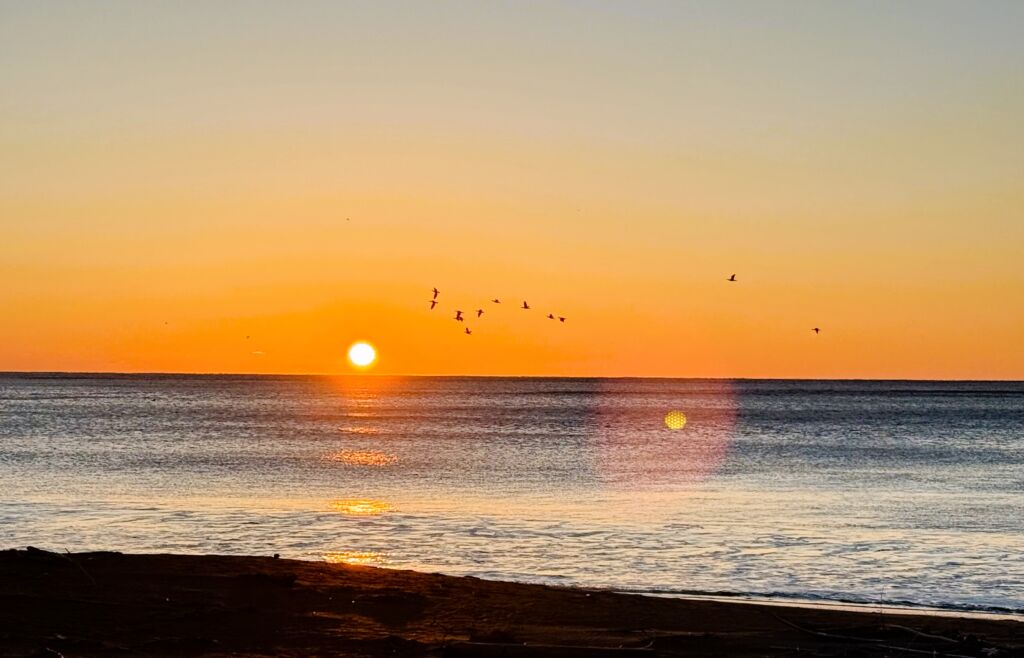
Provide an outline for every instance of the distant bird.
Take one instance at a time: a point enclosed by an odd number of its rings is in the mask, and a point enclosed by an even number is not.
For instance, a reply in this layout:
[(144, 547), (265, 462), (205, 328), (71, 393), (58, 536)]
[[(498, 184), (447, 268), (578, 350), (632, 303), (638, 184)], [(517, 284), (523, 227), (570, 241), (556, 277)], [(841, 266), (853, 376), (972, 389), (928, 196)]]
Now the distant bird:
[(550, 312), (547, 316), (548, 319), (554, 320), (555, 318), (556, 317), (552, 314)]
[(731, 282), (736, 282), (736, 274), (732, 274), (727, 280)]
[(246, 337), (247, 341), (248, 340), (251, 338), (248, 334)]
[(432, 290), (433, 294), (433, 299), (436, 299), (439, 293), (439, 291), (435, 286)]
[(565, 317), (561, 316), (558, 317), (558, 318), (561, 323), (564, 323), (566, 319)]
[(820, 333), (820, 329), (819, 327), (815, 327), (812, 329), (816, 335)]
[(430, 310), (433, 310), (434, 308), (438, 303), (436, 300), (437, 299), (434, 299), (430, 300)]
[(472, 332), (467, 326), (465, 329), (465, 334), (467, 335), (471, 335), (472, 333)]
[(531, 308), (525, 300), (521, 308), (525, 310), (529, 310)]
[(494, 299), (491, 300), (491, 301), (496, 304), (501, 304), (500, 299), (496, 298)]
[(461, 310), (457, 310), (454, 319), (457, 321), (462, 322), (464, 319), (462, 315), (462, 311)]
[(476, 312), (477, 317), (479, 318), (484, 312), (484, 310), (482, 309), (477, 309)]

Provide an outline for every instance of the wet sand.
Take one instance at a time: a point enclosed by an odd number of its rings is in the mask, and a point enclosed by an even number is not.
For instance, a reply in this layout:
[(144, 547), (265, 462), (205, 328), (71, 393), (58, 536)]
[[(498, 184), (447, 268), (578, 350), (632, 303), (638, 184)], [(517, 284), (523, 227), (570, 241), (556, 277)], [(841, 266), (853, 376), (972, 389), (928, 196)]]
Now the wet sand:
[(368, 567), (257, 557), (194, 556), (99, 553), (61, 554), (30, 550), (0, 552), (0, 655), (7, 656), (442, 656), (980, 656), (1024, 656), (1024, 623), (1008, 620), (877, 614), (868, 611), (828, 610), (702, 600), (670, 599), (501, 582)]

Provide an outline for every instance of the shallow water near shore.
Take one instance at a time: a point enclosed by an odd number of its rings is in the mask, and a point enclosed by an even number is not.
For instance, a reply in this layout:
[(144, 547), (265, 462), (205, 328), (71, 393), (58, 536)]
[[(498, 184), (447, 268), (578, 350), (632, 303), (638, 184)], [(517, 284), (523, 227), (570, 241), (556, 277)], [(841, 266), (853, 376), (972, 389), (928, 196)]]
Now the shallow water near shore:
[[(1024, 384), (984, 382), (892, 382), (326, 377), (84, 376), (0, 375), (0, 547), (195, 553), (264, 554), (435, 571), (478, 577), (654, 592), (725, 592), (772, 597), (1024, 611)], [(674, 409), (687, 415), (684, 429), (669, 430), (663, 417)]]

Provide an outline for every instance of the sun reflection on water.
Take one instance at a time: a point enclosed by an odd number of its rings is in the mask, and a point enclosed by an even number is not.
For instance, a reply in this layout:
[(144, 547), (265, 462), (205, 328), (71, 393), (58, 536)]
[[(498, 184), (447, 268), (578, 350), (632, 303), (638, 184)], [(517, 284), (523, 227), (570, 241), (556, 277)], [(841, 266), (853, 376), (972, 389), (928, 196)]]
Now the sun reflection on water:
[(391, 465), (397, 461), (397, 457), (392, 454), (380, 451), (372, 450), (359, 451), (349, 450), (343, 450), (329, 454), (326, 458), (327, 460), (341, 463), (349, 465), (373, 467), (383, 467)]
[(384, 501), (363, 499), (344, 499), (340, 500), (331, 501), (330, 508), (333, 510), (349, 516), (375, 516), (394, 511), (394, 507)]
[(350, 434), (371, 435), (380, 433), (380, 429), (376, 428), (361, 426), (353, 426), (349, 427), (339, 427), (338, 431), (343, 433)]
[(334, 564), (365, 565), (374, 565), (383, 564), (386, 559), (384, 554), (374, 551), (334, 551), (325, 553), (323, 557), (325, 561)]

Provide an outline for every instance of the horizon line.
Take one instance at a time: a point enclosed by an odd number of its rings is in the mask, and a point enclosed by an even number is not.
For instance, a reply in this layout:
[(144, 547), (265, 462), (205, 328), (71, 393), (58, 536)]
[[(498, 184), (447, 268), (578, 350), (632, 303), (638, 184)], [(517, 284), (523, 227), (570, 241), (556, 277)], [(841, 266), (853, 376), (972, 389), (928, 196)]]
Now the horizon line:
[(721, 381), (793, 381), (886, 382), (1009, 383), (1024, 383), (1024, 379), (983, 379), (951, 378), (945, 379), (898, 377), (727, 377), (721, 376), (607, 375), (600, 376), (497, 374), (427, 374), (417, 373), (389, 374), (358, 372), (343, 373), (339, 372), (303, 373), (152, 371), (70, 371), (48, 370), (0, 370), (0, 376), (138, 376), (219, 377), (280, 377), (299, 378), (303, 377), (410, 378), (489, 379), (591, 379), (596, 380), (613, 379), (690, 380)]

